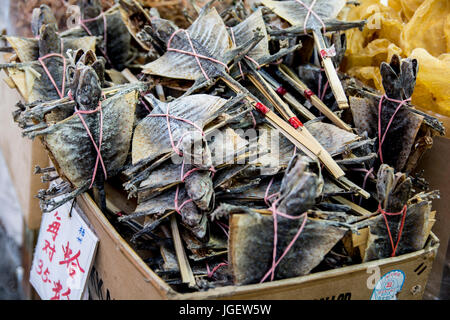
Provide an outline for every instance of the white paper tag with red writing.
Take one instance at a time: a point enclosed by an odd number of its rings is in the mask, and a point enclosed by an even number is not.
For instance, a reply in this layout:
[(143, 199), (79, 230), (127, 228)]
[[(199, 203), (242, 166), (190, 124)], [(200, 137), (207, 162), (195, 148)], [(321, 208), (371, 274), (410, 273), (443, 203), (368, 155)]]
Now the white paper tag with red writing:
[(32, 268), (30, 272), (30, 282), (39, 295), (42, 300), (80, 300), (83, 296), (93, 259), (94, 259), (98, 242), (98, 238), (94, 234), (80, 216), (76, 209), (72, 205), (72, 201), (70, 201), (52, 212), (43, 214), (38, 240), (34, 254)]

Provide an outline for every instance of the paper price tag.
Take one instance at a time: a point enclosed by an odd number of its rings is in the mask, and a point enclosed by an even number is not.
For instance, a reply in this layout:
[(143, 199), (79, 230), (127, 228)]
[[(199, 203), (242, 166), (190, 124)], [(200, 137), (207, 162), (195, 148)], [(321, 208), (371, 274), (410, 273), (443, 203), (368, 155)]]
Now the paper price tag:
[(32, 268), (30, 272), (30, 282), (43, 300), (80, 300), (83, 295), (90, 270), (96, 251), (98, 243), (98, 239), (79, 215), (78, 211), (72, 206), (72, 202), (69, 202), (52, 212), (43, 214), (38, 240), (34, 254)]

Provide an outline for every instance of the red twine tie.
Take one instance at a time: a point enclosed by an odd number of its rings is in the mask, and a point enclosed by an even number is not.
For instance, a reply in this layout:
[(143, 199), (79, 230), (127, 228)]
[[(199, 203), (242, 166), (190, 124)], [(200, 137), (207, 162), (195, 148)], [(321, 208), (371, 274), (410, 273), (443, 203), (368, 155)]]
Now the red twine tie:
[[(208, 60), (221, 65), (225, 67), (226, 68), (228, 72), (229, 70), (228, 66), (224, 63), (216, 59), (202, 55), (198, 54), (195, 49), (190, 37), (189, 33), (185, 30), (181, 29), (177, 29), (171, 36), (167, 44), (167, 51), (171, 51), (189, 55), (194, 57), (196, 59), (197, 63), (201, 70), (205, 78), (205, 79), (210, 80), (210, 79), (204, 69), (199, 59), (203, 59)], [(192, 52), (182, 50), (173, 48), (171, 48), (171, 43), (175, 35), (181, 31), (185, 31), (184, 32), (191, 47)]]
[[(389, 213), (385, 211), (382, 209), (380, 204), (379, 204), (377, 212), (381, 213), (384, 219), (387, 229), (392, 249), (392, 252), (391, 257), (395, 257), (396, 251), (400, 241), (406, 218), (407, 210), (407, 205), (405, 205), (401, 211), (396, 213)], [(394, 243), (390, 229), (387, 218), (387, 216), (397, 216), (402, 214), (402, 218), (400, 227), (396, 243), (394, 244)]]
[(276, 91), (280, 96), (283, 96), (287, 94), (287, 90), (281, 86), (277, 88)]
[(303, 127), (303, 124), (297, 117), (293, 117), (289, 119), (289, 123), (296, 129), (301, 128), (299, 127)]
[(309, 89), (305, 89), (307, 90), (304, 90), (304, 95), (307, 100), (311, 100), (311, 98), (314, 94), (315, 93), (311, 90)]
[(263, 114), (267, 114), (270, 110), (268, 107), (263, 104), (259, 102), (257, 102), (255, 106), (255, 108)]
[[(260, 283), (262, 283), (271, 275), (271, 281), (273, 281), (275, 274), (275, 269), (290, 250), (301, 234), (306, 224), (307, 220), (307, 212), (306, 212), (299, 216), (291, 216), (281, 212), (277, 209), (276, 205), (280, 199), (276, 199), (272, 204), (269, 209), (273, 212), (274, 226), (274, 232), (273, 253), (272, 266), (267, 272), (261, 280)], [(302, 218), (304, 219), (298, 231), (286, 248), (283, 253), (277, 261), (276, 258), (277, 253), (278, 231), (278, 227), (277, 216), (281, 216), (288, 219), (293, 220), (298, 220)], [(268, 195), (270, 188), (274, 180), (273, 177), (269, 184), (265, 194), (264, 200), (269, 207), (269, 200), (274, 197), (279, 196), (279, 193), (273, 194), (269, 197)]]
[[(387, 97), (385, 93), (381, 98), (379, 102), (378, 109), (378, 133), (379, 145), (379, 149), (378, 151), (381, 163), (383, 163), (382, 144), (383, 144), (386, 137), (388, 131), (397, 113), (403, 105), (404, 105), (412, 99), (410, 98), (403, 100), (398, 100)], [(399, 104), (390, 119), (388, 123), (385, 131), (382, 137), (381, 134), (381, 121), (382, 105), (383, 99), (387, 99), (388, 101), (395, 102)]]

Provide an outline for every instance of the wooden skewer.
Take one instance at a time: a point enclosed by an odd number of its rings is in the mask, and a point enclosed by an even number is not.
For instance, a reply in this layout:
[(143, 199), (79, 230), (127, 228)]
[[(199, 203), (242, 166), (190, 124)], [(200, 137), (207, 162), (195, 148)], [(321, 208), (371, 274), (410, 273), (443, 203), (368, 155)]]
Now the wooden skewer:
[[(323, 162), (325, 166), (336, 179), (343, 177), (345, 173), (327, 152), (304, 127), (300, 128), (303, 130), (298, 131), (290, 125), (288, 124), (268, 108), (264, 106), (267, 110), (264, 110), (264, 114), (269, 123), (281, 131), (281, 133), (295, 145), (302, 150), (306, 148)], [(241, 92), (240, 88), (224, 77), (220, 78), (234, 91), (237, 93)], [(257, 105), (261, 105), (259, 102), (250, 96), (246, 96), (246, 98), (255, 109), (260, 110)], [(289, 114), (284, 111), (284, 116), (289, 116)]]
[[(290, 105), (300, 114), (305, 118), (309, 120), (317, 119), (316, 118), (316, 116), (310, 112), (307, 108), (297, 101), (297, 99), (288, 92), (285, 92), (282, 96), (286, 101), (289, 105)], [(282, 88), (281, 84), (276, 81), (276, 80), (272, 78), (265, 72), (260, 70), (261, 71), (258, 71), (264, 78), (271, 87), (275, 90)]]
[(306, 98), (310, 100), (313, 105), (338, 127), (347, 131), (351, 132), (352, 128), (327, 107), (317, 95), (313, 94), (311, 90), (296, 76), (294, 72), (284, 65), (279, 66), (279, 72), (288, 83), (301, 94)]
[[(320, 54), (322, 58), (323, 66), (325, 70), (328, 79), (334, 95), (340, 109), (345, 109), (349, 108), (349, 103), (337, 73), (331, 58), (327, 56), (323, 56)], [(319, 53), (324, 52), (323, 50), (326, 50), (326, 46), (321, 31), (313, 28), (313, 35), (317, 49), (318, 49)]]
[(191, 287), (196, 287), (196, 281), (189, 263), (185, 250), (183, 246), (176, 219), (175, 215), (171, 215), (170, 218), (172, 234), (173, 239), (180, 270), (182, 279), (182, 282), (187, 284)]

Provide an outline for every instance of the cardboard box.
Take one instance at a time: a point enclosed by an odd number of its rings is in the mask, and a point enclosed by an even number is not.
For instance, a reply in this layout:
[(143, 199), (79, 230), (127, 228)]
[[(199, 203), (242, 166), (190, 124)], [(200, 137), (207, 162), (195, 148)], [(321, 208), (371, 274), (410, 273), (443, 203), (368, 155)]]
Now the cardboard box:
[[(443, 276), (445, 264), (449, 261), (446, 254), (449, 249), (450, 237), (450, 186), (448, 176), (450, 169), (449, 163), (450, 155), (450, 139), (442, 137), (435, 137), (433, 140), (433, 148), (426, 153), (420, 163), (416, 171), (423, 171), (425, 179), (430, 183), (430, 190), (440, 190), (440, 199), (433, 200), (433, 210), (437, 210), (436, 218), (436, 222), (432, 230), (440, 240), (441, 244), (430, 277), (424, 299), (439, 299), (446, 292), (441, 292), (441, 288), (443, 281)], [(445, 127), (450, 128), (450, 124)]]
[(85, 194), (77, 199), (77, 204), (85, 214), (100, 240), (97, 254), (88, 283), (89, 292), (92, 299), (134, 299), (138, 300), (153, 299), (291, 299), (362, 300), (372, 298), (373, 286), (369, 288), (377, 274), (382, 277), (391, 271), (400, 270), (405, 276), (403, 286), (397, 297), (401, 300), (418, 300), (422, 298), (429, 274), (439, 246), (439, 240), (432, 234), (424, 249), (416, 252), (400, 256), (337, 269), (294, 278), (260, 284), (241, 286), (230, 286), (197, 293), (181, 294), (176, 292), (151, 270), (127, 243), (116, 231), (96, 205), (89, 195)]

